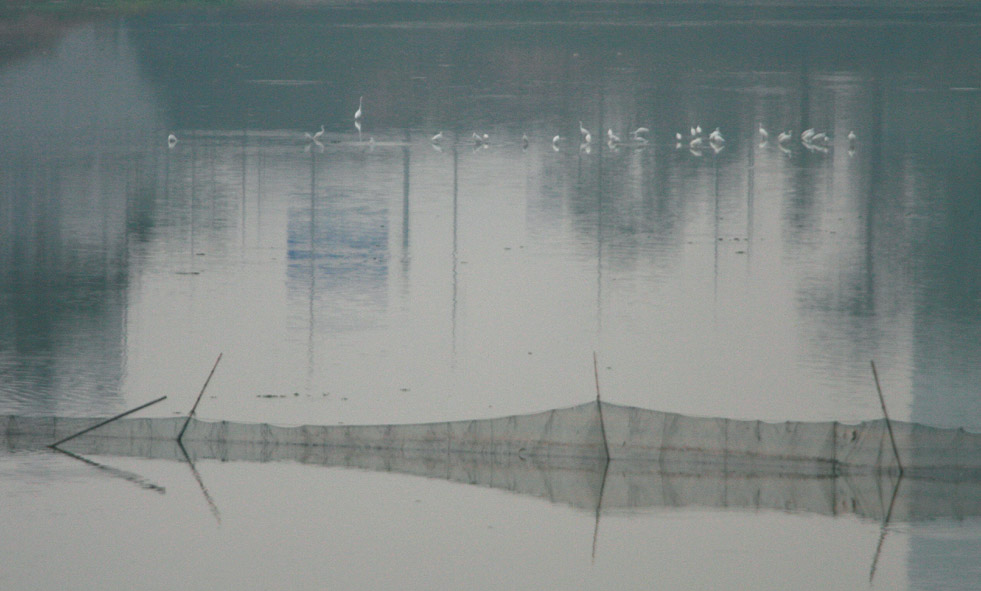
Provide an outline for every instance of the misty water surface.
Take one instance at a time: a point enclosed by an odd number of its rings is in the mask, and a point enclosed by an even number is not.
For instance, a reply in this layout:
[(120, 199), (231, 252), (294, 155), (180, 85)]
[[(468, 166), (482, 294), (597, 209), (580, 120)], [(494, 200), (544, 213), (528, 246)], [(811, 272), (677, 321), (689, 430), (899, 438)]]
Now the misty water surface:
[[(144, 414), (187, 413), (218, 353), (224, 354), (197, 415), (207, 418), (291, 424), (418, 422), (508, 415), (576, 404), (594, 398), (593, 352), (605, 401), (697, 415), (782, 420), (866, 420), (882, 416), (869, 365), (877, 364), (892, 417), (939, 426), (981, 430), (981, 47), (976, 14), (890, 14), (888, 18), (707, 16), (691, 8), (626, 17), (574, 9), (529, 8), (527, 14), (397, 9), (174, 13), (65, 24), (0, 57), (0, 413), (101, 416), (126, 409), (161, 395), (169, 399)], [(406, 557), (391, 573), (360, 580), (355, 566), (334, 583), (385, 586), (405, 575), (405, 588), (420, 588), (430, 570), (411, 573), (451, 547), (472, 550), (442, 582), (456, 587), (475, 564), (513, 563), (517, 556), (486, 554), (501, 539), (514, 540), (519, 518), (493, 535), (494, 519), (523, 514), (557, 534), (565, 526), (585, 533), (553, 554), (578, 564), (531, 576), (542, 563), (531, 560), (519, 584), (483, 573), (488, 588), (554, 588), (548, 572), (584, 573), (593, 548), (594, 516), (496, 492), (389, 476), (330, 471), (339, 483), (330, 498), (360, 499), (380, 486), (419, 488), (421, 492), (364, 501), (383, 515), (433, 494), (448, 527), (461, 530), (417, 555), (384, 549), (380, 554)], [(22, 456), (3, 467), (13, 477), (6, 491), (28, 508), (18, 520), (48, 516), (47, 508), (84, 505), (83, 514), (111, 514), (99, 495), (125, 498), (133, 513), (119, 523), (140, 522), (146, 500), (128, 483), (104, 482), (67, 458)], [(765, 555), (758, 568), (803, 558), (847, 564), (840, 579), (813, 588), (865, 585), (880, 526), (854, 517), (727, 513), (732, 528), (799, 529), (799, 556)], [(905, 526), (876, 575), (883, 588), (930, 588), (920, 581), (950, 577), (965, 582), (968, 551), (978, 547), (977, 523), (919, 535)], [(706, 518), (705, 512), (614, 517), (617, 549), (601, 553), (591, 580), (576, 576), (558, 586), (590, 585), (619, 572), (630, 587), (647, 581), (633, 547), (659, 547), (650, 536), (666, 522), (686, 530)], [(289, 466), (213, 466), (214, 496), (251, 506), (239, 480), (297, 479), (296, 507), (326, 494), (317, 480), (325, 473)], [(168, 511), (210, 517), (184, 467), (125, 460), (166, 482)], [(253, 509), (224, 509), (225, 520), (186, 526), (207, 531), (204, 547), (233, 537), (231, 523), (256, 523)], [(271, 578), (294, 560), (314, 560), (313, 547), (297, 543), (269, 556)], [(281, 506), (269, 516), (272, 545), (287, 539), (296, 514)], [(173, 563), (205, 559), (197, 545), (153, 565), (174, 583)], [(761, 555), (726, 544), (705, 553), (742, 563)], [(51, 537), (76, 528), (70, 507), (48, 522)], [(365, 546), (387, 539), (384, 524), (365, 525)], [(556, 540), (524, 539), (512, 543), (518, 556)], [(781, 573), (770, 588), (809, 580), (793, 568)], [(427, 531), (426, 518), (397, 530), (404, 537)], [(709, 586), (733, 574), (727, 567), (703, 573)], [(485, 522), (472, 517), (473, 503), (488, 503)], [(261, 492), (261, 506), (276, 505), (277, 491)], [(802, 142), (806, 128), (831, 139)], [(691, 127), (701, 126), (702, 144), (691, 145)], [(710, 143), (707, 134), (718, 127), (726, 141)], [(242, 541), (242, 562), (258, 544)], [(343, 527), (325, 512), (323, 528)], [(161, 544), (192, 532), (171, 530)], [(354, 113), (362, 96), (363, 116), (355, 128)], [(43, 490), (43, 508), (26, 500)], [(690, 568), (674, 573), (682, 589)]]

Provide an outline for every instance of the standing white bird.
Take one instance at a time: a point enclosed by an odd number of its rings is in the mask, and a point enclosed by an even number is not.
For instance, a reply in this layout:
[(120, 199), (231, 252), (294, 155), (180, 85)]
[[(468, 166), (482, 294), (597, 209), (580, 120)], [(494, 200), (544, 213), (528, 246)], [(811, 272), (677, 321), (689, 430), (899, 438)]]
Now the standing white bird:
[(760, 124), (759, 128), (760, 142), (761, 145), (765, 145), (768, 141), (769, 134), (765, 128)]
[(173, 134), (169, 134), (168, 137), (168, 146), (169, 148), (173, 148), (178, 142), (178, 141), (177, 137)]
[(320, 131), (312, 135), (309, 132), (305, 132), (305, 136), (311, 141), (318, 142), (324, 133), (324, 127), (322, 124)]
[(581, 136), (585, 137), (590, 135), (590, 132), (585, 128), (584, 127), (581, 120), (579, 122), (579, 128)]
[(709, 138), (710, 142), (718, 144), (725, 143), (725, 140), (721, 133), (719, 128), (717, 127), (714, 131), (710, 133)]
[(489, 139), (488, 133), (479, 134), (476, 132), (472, 132), (472, 138), (476, 146), (486, 146), (487, 143)]
[(444, 136), (443, 135), (442, 131), (439, 131), (438, 133), (433, 136), (432, 135), (431, 141), (434, 142), (438, 142), (442, 140)]
[(651, 131), (645, 127), (639, 127), (630, 133), (630, 134), (634, 139), (647, 134)]
[(857, 137), (854, 131), (852, 131), (854, 130), (850, 131), (847, 137), (847, 139), (851, 142), (855, 142), (857, 138)]
[(530, 144), (530, 141), (527, 135), (528, 134), (523, 134), (521, 140), (522, 151), (523, 150), (527, 150)]
[(363, 96), (362, 96), (360, 97), (359, 98), (359, 106), (354, 115), (355, 120), (359, 120), (362, 117), (363, 113)]
[(793, 131), (783, 131), (778, 136), (778, 142), (782, 144), (792, 139), (793, 135)]
[(615, 134), (612, 130), (612, 128), (609, 128), (607, 134), (608, 142), (612, 144), (620, 143), (621, 141), (620, 137)]

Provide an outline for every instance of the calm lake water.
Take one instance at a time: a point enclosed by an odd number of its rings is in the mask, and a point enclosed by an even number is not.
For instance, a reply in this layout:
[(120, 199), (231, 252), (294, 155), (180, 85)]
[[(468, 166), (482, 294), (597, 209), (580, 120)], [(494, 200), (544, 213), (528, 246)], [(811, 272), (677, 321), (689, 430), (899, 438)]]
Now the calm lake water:
[[(750, 419), (854, 422), (882, 416), (869, 362), (875, 360), (892, 418), (981, 432), (981, 15), (970, 3), (956, 10), (767, 10), (603, 8), (569, 5), (517, 9), (387, 6), (308, 11), (180, 12), (93, 21), (17, 21), (0, 47), (0, 414), (103, 416), (167, 395), (143, 416), (186, 415), (219, 353), (224, 354), (198, 410), (199, 418), (291, 424), (401, 423), (492, 417), (573, 405), (596, 397), (592, 352), (597, 352), (603, 400), (686, 414)], [(140, 458), (102, 460), (157, 484), (144, 490), (61, 454), (31, 452), (0, 456), (1, 524), (23, 536), (4, 536), (0, 588), (202, 588), (428, 588), (551, 589), (563, 588), (978, 589), (979, 515), (945, 512), (932, 521), (883, 525), (868, 516), (682, 503), (603, 513), (482, 487), (388, 473), (288, 464), (201, 463), (197, 482), (184, 463)], [(801, 141), (804, 129), (829, 137)]]

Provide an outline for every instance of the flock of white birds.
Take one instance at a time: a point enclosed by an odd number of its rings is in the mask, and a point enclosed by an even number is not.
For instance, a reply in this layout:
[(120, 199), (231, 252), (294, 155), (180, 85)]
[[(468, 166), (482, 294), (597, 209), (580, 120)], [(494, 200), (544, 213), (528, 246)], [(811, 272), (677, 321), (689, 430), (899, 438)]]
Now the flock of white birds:
[[(717, 155), (725, 148), (726, 140), (718, 126), (706, 136), (699, 124), (689, 128), (689, 133), (675, 132), (675, 149), (681, 150), (687, 148), (690, 153), (696, 156), (702, 156), (707, 148)], [(607, 129), (605, 136), (608, 149), (616, 151), (623, 147), (642, 147), (649, 144), (650, 129), (643, 126), (629, 132), (626, 142), (611, 128)], [(800, 145), (809, 152), (828, 153), (833, 144), (833, 139), (828, 133), (811, 128), (802, 132), (799, 136)], [(784, 153), (791, 156), (794, 143), (794, 131), (786, 130), (777, 134), (776, 145)], [(593, 144), (593, 134), (579, 120), (579, 150), (584, 153), (591, 153)], [(474, 149), (488, 148), (491, 144), (489, 133), (473, 131), (470, 138)], [(325, 149), (322, 140), (326, 127), (322, 124), (316, 133), (305, 132), (305, 137), (311, 143), (306, 147), (316, 146), (321, 152)], [(361, 141), (362, 122), (364, 107), (362, 95), (354, 115), (354, 125)], [(770, 134), (761, 124), (758, 130), (760, 148), (768, 146)], [(440, 131), (429, 139), (435, 149), (440, 150), (446, 136)], [(567, 138), (555, 134), (551, 139), (552, 150), (560, 151)], [(857, 137), (853, 130), (847, 134), (849, 156), (854, 153)], [(527, 149), (532, 142), (527, 134), (523, 134), (520, 141), (521, 149)], [(179, 141), (172, 132), (168, 137), (168, 148), (174, 148)], [(373, 136), (369, 141), (372, 146), (375, 142)]]

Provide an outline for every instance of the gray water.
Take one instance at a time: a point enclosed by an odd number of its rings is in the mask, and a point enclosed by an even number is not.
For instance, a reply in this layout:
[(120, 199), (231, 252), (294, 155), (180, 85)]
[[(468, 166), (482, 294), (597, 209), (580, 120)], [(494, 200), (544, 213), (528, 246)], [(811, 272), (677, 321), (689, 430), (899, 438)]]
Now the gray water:
[[(380, 7), (309, 11), (175, 13), (48, 25), (40, 35), (10, 36), (0, 57), (0, 414), (100, 416), (168, 395), (144, 415), (186, 414), (219, 352), (223, 357), (197, 411), (200, 418), (295, 424), (403, 423), (501, 416), (576, 404), (596, 397), (593, 351), (604, 401), (695, 415), (782, 421), (859, 421), (882, 416), (869, 363), (875, 360), (891, 417), (981, 432), (981, 202), (981, 38), (976, 7), (951, 10), (730, 11), (683, 8), (621, 11), (571, 4), (557, 8)], [(296, 587), (363, 588), (633, 588), (659, 582), (671, 588), (859, 588), (976, 588), (981, 529), (976, 517), (887, 526), (864, 518), (738, 509), (641, 510), (602, 518), (594, 547), (595, 514), (506, 493), (404, 476), (285, 464), (201, 464), (200, 471), (222, 516), (214, 520), (186, 466), (158, 460), (114, 459), (109, 463), (159, 482), (165, 493), (145, 492), (68, 457), (23, 452), (2, 458), (5, 531), (29, 532), (5, 540), (2, 588), (132, 588), (133, 576), (146, 577), (146, 587), (265, 588), (298, 575)], [(725, 144), (690, 149), (689, 129), (723, 133)], [(37, 557), (52, 543), (62, 566), (40, 570)], [(806, 128), (829, 134), (831, 142), (801, 143)], [(641, 125), (651, 130), (644, 144), (627, 136)], [(594, 141), (581, 147), (580, 120)], [(609, 146), (608, 128), (625, 141)], [(323, 125), (320, 144), (306, 139)]]

